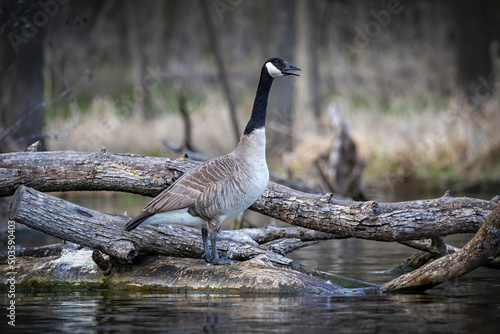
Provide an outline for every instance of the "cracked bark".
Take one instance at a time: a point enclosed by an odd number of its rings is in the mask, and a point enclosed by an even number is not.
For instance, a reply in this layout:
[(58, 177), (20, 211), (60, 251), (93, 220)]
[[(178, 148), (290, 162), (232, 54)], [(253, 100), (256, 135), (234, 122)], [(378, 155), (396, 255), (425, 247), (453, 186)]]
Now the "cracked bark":
[(500, 204), (495, 207), (486, 221), (471, 240), (460, 250), (452, 254), (444, 256), (409, 273), (402, 275), (391, 281), (381, 285), (380, 290), (384, 292), (409, 291), (421, 291), (429, 289), (450, 279), (462, 276), (491, 260), (495, 259), (499, 255), (500, 235)]
[[(271, 183), (266, 191), (250, 209), (300, 227), (280, 230), (224, 231), (220, 250), (233, 259), (257, 261), (252, 263), (280, 266), (333, 281), (332, 274), (321, 273), (294, 263), (282, 255), (321, 239), (354, 237), (382, 241), (396, 241), (437, 254), (443, 254), (451, 249), (441, 241), (444, 235), (476, 232), (490, 214), (488, 222), (474, 237), (476, 244), (441, 258), (402, 278), (403, 282), (395, 280), (382, 285), (381, 291), (395, 291), (411, 289), (427, 289), (447, 279), (460, 276), (480, 265), (497, 263), (494, 257), (498, 248), (498, 234), (493, 221), (498, 220), (497, 206), (498, 196), (490, 201), (468, 198), (456, 198), (446, 195), (437, 199), (392, 203), (340, 201), (329, 195), (309, 194)], [(22, 186), (27, 185), (43, 191), (94, 190), (124, 191), (152, 196), (157, 194), (196, 164), (184, 159), (168, 159), (109, 153), (104, 150), (98, 153), (70, 152), (21, 152), (0, 155), (0, 195), (11, 195), (18, 189), (11, 204), (10, 219), (41, 230), (46, 233), (96, 249), (123, 263), (129, 263), (143, 256), (151, 262), (143, 268), (154, 269), (153, 253), (170, 256), (199, 258), (202, 249), (199, 231), (181, 226), (164, 225), (157, 227), (146, 226), (131, 233), (122, 230), (127, 217), (107, 215), (78, 206)], [(428, 266), (440, 264), (446, 269), (447, 273), (434, 277)], [(186, 262), (198, 268), (197, 274), (202, 275), (206, 264), (199, 259)], [(242, 268), (232, 267), (226, 274), (235, 274)], [(172, 268), (180, 269), (178, 260), (173, 260)], [(96, 258), (103, 268), (107, 267), (96, 253)], [(331, 291), (321, 284), (317, 291)], [(130, 265), (119, 264), (116, 268), (123, 268)], [(434, 241), (414, 241), (427, 238)], [(314, 291), (311, 286), (303, 291)]]
[[(224, 231), (218, 248), (230, 258), (244, 262), (223, 266), (208, 266), (201, 258), (203, 248), (200, 231), (191, 227), (173, 225), (143, 226), (130, 232), (122, 229), (130, 217), (111, 215), (88, 209), (27, 187), (21, 186), (15, 193), (9, 208), (9, 219), (35, 229), (93, 250), (89, 252), (63, 249), (59, 258), (31, 261), (27, 258), (20, 259), (18, 268), (21, 272), (16, 278), (18, 287), (28, 287), (34, 285), (50, 286), (59, 285), (66, 281), (75, 284), (113, 288), (119, 284), (130, 290), (130, 285), (151, 288), (220, 291), (231, 289), (250, 292), (350, 294), (376, 293), (376, 287), (371, 284), (332, 274), (312, 270), (294, 263), (282, 255), (311, 243), (311, 239), (327, 239), (335, 236), (320, 232), (306, 230), (302, 228), (267, 228)], [(105, 258), (101, 253), (106, 254), (110, 259)], [(41, 276), (39, 268), (44, 268)], [(99, 276), (99, 270), (104, 277)]]
[[(331, 195), (312, 194), (300, 192), (271, 182), (268, 189), (249, 209), (294, 225), (334, 234), (338, 237), (352, 237), (382, 241), (400, 241), (439, 237), (460, 233), (475, 233), (496, 204), (497, 199), (490, 201), (462, 197), (457, 198), (446, 195), (440, 198), (405, 202), (389, 203), (343, 201), (334, 199)], [(96, 190), (122, 191), (151, 196), (155, 196), (185, 172), (194, 167), (195, 163), (182, 159), (174, 159), (147, 157), (127, 154), (118, 154), (105, 152), (91, 153), (64, 151), (62, 152), (19, 152), (0, 155), (0, 195), (7, 196), (12, 195), (17, 187), (24, 185), (43, 191)]]

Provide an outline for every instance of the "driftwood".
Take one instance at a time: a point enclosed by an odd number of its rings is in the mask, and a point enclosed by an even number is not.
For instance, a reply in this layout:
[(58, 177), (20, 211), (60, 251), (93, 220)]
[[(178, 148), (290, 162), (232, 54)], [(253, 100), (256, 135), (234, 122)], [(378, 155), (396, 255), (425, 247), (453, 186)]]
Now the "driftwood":
[[(400, 241), (439, 237), (460, 233), (475, 233), (495, 206), (498, 199), (490, 201), (468, 198), (457, 198), (446, 195), (437, 199), (390, 203), (340, 201), (329, 195), (303, 193), (271, 182), (268, 189), (249, 209), (294, 225), (334, 234), (340, 237), (352, 237), (382, 241)], [(116, 154), (103, 151), (99, 153), (63, 152), (25, 152), (0, 154), (0, 196), (10, 196), (21, 185), (29, 186), (44, 192), (76, 190), (109, 190), (130, 192), (150, 196), (155, 196), (169, 185), (184, 172), (194, 167), (195, 163), (185, 160), (146, 157), (127, 154)]]
[[(422, 267), (423, 273), (417, 271), (409, 273), (404, 282), (389, 282), (381, 287), (381, 291), (393, 291), (431, 287), (447, 279), (460, 276), (479, 265), (494, 263), (493, 255), (498, 248), (498, 233), (491, 232), (499, 217), (497, 213), (489, 215), (497, 205), (498, 197), (490, 201), (467, 198), (454, 198), (448, 194), (438, 199), (393, 203), (339, 201), (329, 195), (308, 194), (271, 183), (266, 191), (251, 209), (300, 227), (280, 230), (269, 229), (226, 231), (220, 235), (224, 238), (219, 248), (231, 258), (245, 261), (222, 269), (210, 268), (218, 273), (213, 276), (221, 290), (234, 288), (238, 277), (247, 277), (248, 261), (257, 268), (253, 274), (265, 280), (257, 271), (273, 274), (273, 268), (292, 272), (289, 277), (297, 278), (296, 272), (313, 276), (323, 282), (304, 283), (304, 292), (318, 292), (335, 294), (358, 293), (372, 293), (376, 291), (369, 284), (316, 271), (299, 265), (284, 256), (289, 252), (321, 239), (355, 237), (383, 241), (397, 241), (425, 251), (433, 257), (444, 256), (439, 260), (454, 256), (468, 256), (475, 260), (448, 266), (448, 271), (437, 278), (429, 276), (424, 268), (432, 266), (435, 261)], [(93, 259), (103, 275), (118, 276), (127, 281), (125, 272), (131, 272), (130, 262), (140, 266), (145, 263), (150, 270), (177, 277), (166, 267), (182, 272), (193, 266), (192, 277), (205, 277), (206, 264), (201, 260), (201, 238), (198, 230), (180, 226), (165, 225), (156, 227), (147, 226), (127, 233), (122, 228), (128, 217), (105, 214), (90, 210), (22, 186), (26, 185), (42, 191), (91, 190), (118, 190), (154, 196), (195, 164), (185, 159), (167, 159), (108, 153), (104, 151), (97, 153), (66, 152), (25, 152), (0, 155), (0, 195), (11, 195), (17, 189), (11, 203), (9, 218), (60, 238), (80, 244), (93, 250)], [(476, 245), (488, 243), (487, 256), (469, 247), (457, 251), (442, 242), (442, 237), (448, 234), (477, 232), (489, 214), (487, 233), (479, 231), (475, 238)], [(325, 288), (325, 279), (331, 282), (338, 280), (357, 290), (349, 291), (338, 286)], [(178, 282), (164, 287), (187, 289), (191, 284)], [(161, 254), (171, 259), (172, 267), (157, 259), (155, 254)], [(256, 287), (240, 282), (245, 291), (261, 291)], [(189, 257), (181, 269), (178, 260), (170, 257)], [(223, 285), (215, 277), (221, 273), (228, 278)], [(276, 286), (271, 285), (268, 291), (276, 292)], [(418, 282), (413, 285), (406, 282)], [(451, 250), (454, 254), (446, 255)]]
[(473, 238), (460, 250), (454, 253), (440, 258), (407, 274), (405, 274), (387, 283), (383, 284), (380, 288), (382, 292), (393, 291), (405, 291), (426, 290), (446, 281), (453, 278), (462, 276), (478, 267), (483, 265), (488, 259), (492, 260), (500, 255), (500, 205), (497, 205), (488, 218)]
[[(47, 194), (42, 193), (34, 189), (22, 186), (16, 191), (9, 208), (9, 219), (61, 239), (70, 241), (90, 248), (99, 250), (124, 263), (131, 263), (136, 257), (153, 254), (181, 257), (202, 258), (202, 244), (200, 234), (200, 230), (186, 226), (165, 224), (157, 226), (144, 226), (129, 232), (122, 229), (131, 217), (118, 215), (111, 215), (88, 209)], [(235, 260), (247, 260), (266, 253), (270, 249), (277, 254), (268, 256), (276, 262), (282, 264), (289, 264), (290, 260), (281, 256), (303, 246), (307, 242), (334, 238), (334, 236), (321, 232), (299, 228), (284, 228), (269, 227), (258, 229), (245, 229), (234, 231), (222, 231), (220, 247), (222, 252), (228, 252), (227, 256)], [(288, 243), (279, 244), (275, 243), (277, 239), (288, 240)]]
[[(114, 266), (112, 270), (103, 273), (92, 259), (94, 252), (88, 249), (74, 249), (66, 246), (59, 256), (40, 258), (20, 258), (16, 272), (16, 288), (35, 289), (39, 287), (57, 289), (94, 289), (157, 291), (176, 293), (193, 291), (225, 293), (277, 293), (345, 295), (362, 295), (376, 293), (377, 287), (354, 288), (346, 289), (327, 280), (294, 270), (270, 265), (265, 257), (261, 256), (245, 262), (223, 266), (207, 266), (204, 260), (159, 256), (150, 256), (133, 265)], [(1, 276), (0, 281), (7, 284), (6, 276)]]
[(170, 184), (184, 172), (196, 165), (186, 160), (175, 160), (126, 154), (112, 154), (103, 150), (98, 153), (88, 153), (68, 151), (50, 152), (21, 152), (0, 154), (0, 196), (11, 196), (20, 185), (26, 185), (46, 192), (76, 190), (105, 190), (130, 192), (150, 196), (155, 196)]
[[(224, 231), (219, 247), (229, 258), (246, 262), (222, 266), (209, 266), (201, 259), (202, 247), (200, 231), (189, 227), (172, 225), (144, 226), (131, 232), (124, 231), (123, 227), (130, 217), (106, 214), (88, 209), (27, 187), (21, 186), (14, 195), (9, 210), (9, 219), (51, 235), (93, 249), (90, 253), (70, 251), (63, 254), (67, 258), (49, 258), (45, 263), (37, 260), (37, 264), (31, 272), (26, 262), (18, 266), (23, 273), (16, 278), (19, 286), (29, 286), (38, 284), (61, 285), (61, 275), (69, 275), (71, 283), (84, 282), (93, 286), (106, 286), (139, 284), (151, 288), (212, 290), (218, 286), (220, 290), (234, 289), (241, 291), (281, 292), (294, 293), (357, 294), (373, 293), (377, 290), (370, 284), (332, 274), (317, 272), (298, 265), (281, 255), (298, 248), (312, 240), (325, 239), (334, 237), (325, 233), (298, 228), (272, 228)], [(77, 277), (73, 277), (68, 267), (72, 261), (79, 265)], [(106, 277), (106, 282), (99, 276), (99, 268)], [(37, 273), (42, 266), (45, 273), (41, 276)], [(108, 254), (111, 259), (105, 259), (100, 253)], [(280, 244), (272, 242), (283, 237)], [(158, 258), (157, 253), (170, 258)], [(60, 263), (66, 263), (62, 271)], [(346, 289), (337, 283), (350, 287)]]
[[(275, 249), (266, 246), (282, 236), (289, 236), (292, 244), (333, 237), (324, 233), (291, 228), (286, 229), (274, 228), (225, 231), (225, 241), (219, 244), (230, 258), (248, 261), (226, 266), (208, 267), (202, 259), (179, 259), (179, 257), (200, 257), (202, 246), (199, 231), (188, 227), (171, 225), (145, 226), (130, 233), (122, 229), (128, 217), (105, 214), (78, 206), (47, 194), (22, 186), (14, 194), (9, 211), (9, 218), (57, 237), (86, 246), (94, 250), (66, 250), (58, 257), (46, 250), (50, 257), (44, 261), (25, 259), (18, 266), (19, 273), (16, 278), (18, 286), (30, 287), (38, 285), (59, 287), (63, 286), (74, 287), (83, 284), (88, 287), (140, 289), (193, 290), (213, 291), (230, 290), (249, 292), (317, 293), (351, 295), (377, 293), (379, 289), (367, 283), (312, 270), (296, 264), (281, 255), (288, 251), (282, 247)], [(380, 291), (391, 291), (427, 289), (451, 278), (460, 276), (481, 265), (490, 258), (497, 256), (500, 239), (500, 206), (497, 206), (473, 239), (462, 250), (435, 261), (409, 274), (400, 277), (381, 286)], [(152, 254), (162, 254), (170, 257), (157, 257)], [(111, 257), (105, 260), (101, 252)]]

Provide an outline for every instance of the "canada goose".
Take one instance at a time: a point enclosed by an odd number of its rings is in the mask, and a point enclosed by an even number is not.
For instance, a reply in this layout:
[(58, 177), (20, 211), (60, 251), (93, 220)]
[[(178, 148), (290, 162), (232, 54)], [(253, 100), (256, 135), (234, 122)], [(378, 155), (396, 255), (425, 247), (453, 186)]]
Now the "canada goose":
[[(262, 68), (251, 117), (234, 151), (224, 156), (213, 159), (201, 164), (192, 170), (184, 174), (169, 187), (152, 200), (146, 207), (126, 224), (125, 230), (130, 231), (142, 223), (164, 223), (188, 225), (198, 225), (203, 224), (202, 233), (204, 248), (203, 259), (214, 264), (222, 264), (234, 261), (224, 258), (220, 258), (217, 251), (216, 242), (219, 229), (223, 220), (237, 215), (254, 203), (267, 188), (269, 180), (269, 175), (265, 155), (265, 119), (269, 92), (274, 78), (289, 75), (298, 75), (295, 71), (301, 70), (280, 58), (269, 58)], [(209, 237), (211, 244), (211, 252), (207, 242)]]

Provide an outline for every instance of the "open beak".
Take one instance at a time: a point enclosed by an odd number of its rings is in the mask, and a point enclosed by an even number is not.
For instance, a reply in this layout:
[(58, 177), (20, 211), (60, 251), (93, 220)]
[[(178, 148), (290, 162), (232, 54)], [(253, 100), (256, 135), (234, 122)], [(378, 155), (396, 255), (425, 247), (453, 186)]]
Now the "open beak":
[(292, 75), (299, 76), (299, 74), (294, 71), (301, 71), (301, 69), (292, 65), (287, 62), (286, 61), (286, 65), (282, 72), (283, 72), (284, 75)]

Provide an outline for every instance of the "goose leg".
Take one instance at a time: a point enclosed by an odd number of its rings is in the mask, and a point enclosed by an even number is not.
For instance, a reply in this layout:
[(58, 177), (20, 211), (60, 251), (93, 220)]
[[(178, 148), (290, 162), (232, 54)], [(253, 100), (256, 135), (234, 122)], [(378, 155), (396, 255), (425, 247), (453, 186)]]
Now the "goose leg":
[(217, 265), (230, 263), (234, 262), (238, 262), (225, 257), (220, 257), (218, 256), (217, 245), (218, 232), (214, 231), (210, 232), (211, 249), (212, 253), (212, 254), (210, 263)]
[(210, 249), (208, 243), (208, 237), (209, 233), (208, 228), (207, 226), (203, 226), (201, 231), (202, 233), (202, 237), (204, 249), (204, 254), (203, 252), (202, 259), (203, 259), (207, 262), (210, 262), (212, 258), (211, 256)]

